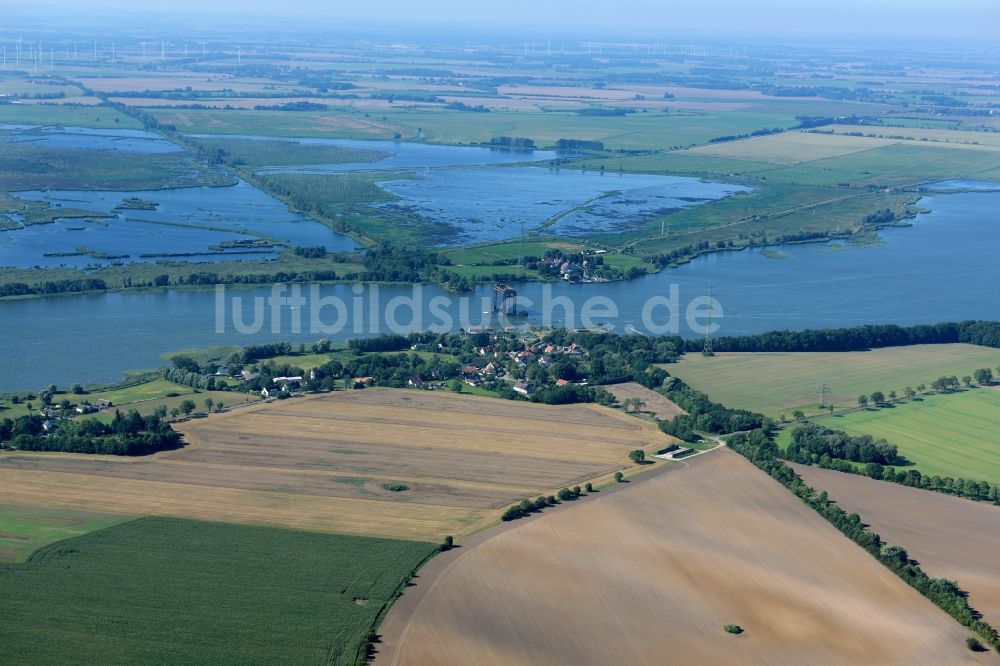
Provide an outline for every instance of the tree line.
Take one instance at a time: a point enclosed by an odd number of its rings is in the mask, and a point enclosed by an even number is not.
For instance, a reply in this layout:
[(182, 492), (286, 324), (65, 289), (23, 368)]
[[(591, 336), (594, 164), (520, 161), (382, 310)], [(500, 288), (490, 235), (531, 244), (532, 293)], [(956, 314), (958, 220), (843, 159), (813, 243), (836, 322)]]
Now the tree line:
[(841, 430), (835, 430), (816, 424), (810, 423), (797, 428), (792, 433), (792, 442), (786, 447), (785, 454), (788, 459), (805, 464), (811, 464), (820, 460), (823, 456), (863, 463), (877, 463), (883, 465), (904, 464), (904, 460), (900, 458), (897, 447), (882, 439), (876, 440), (869, 435), (852, 436)]
[(123, 416), (118, 410), (110, 425), (95, 419), (60, 421), (51, 432), (45, 434), (44, 419), (38, 415), (23, 415), (14, 420), (4, 419), (0, 424), (0, 441), (7, 442), (15, 448), (24, 451), (50, 451), (127, 456), (149, 455), (158, 451), (174, 449), (180, 447), (180, 435), (158, 415), (144, 417), (134, 410)]
[(863, 475), (876, 480), (891, 482), (910, 487), (953, 495), (975, 501), (982, 501), (1000, 505), (1000, 487), (983, 481), (959, 477), (957, 478), (923, 474), (918, 470), (913, 469), (901, 470), (875, 462), (871, 462), (860, 468), (845, 460), (822, 457), (812, 463), (819, 467), (849, 473)]
[[(713, 340), (713, 348), (717, 351), (734, 352), (788, 352), (857, 351), (894, 346), (906, 346), (922, 344), (940, 344), (965, 343), (991, 347), (1000, 347), (1000, 321), (964, 321), (905, 327), (890, 324), (884, 325), (867, 325), (849, 328), (790, 331), (775, 331), (756, 335), (742, 336), (725, 336)], [(702, 341), (691, 339), (684, 344), (684, 350), (694, 352), (701, 351)]]

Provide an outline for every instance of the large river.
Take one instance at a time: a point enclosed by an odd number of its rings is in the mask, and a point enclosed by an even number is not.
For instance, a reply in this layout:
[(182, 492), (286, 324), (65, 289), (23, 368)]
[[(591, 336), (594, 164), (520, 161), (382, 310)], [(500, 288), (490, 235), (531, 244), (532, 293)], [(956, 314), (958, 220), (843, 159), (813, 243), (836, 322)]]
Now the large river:
[[(652, 322), (644, 321), (643, 311), (652, 297), (670, 298), (672, 285), (677, 293), (679, 333), (694, 335), (684, 316), (688, 303), (712, 290), (724, 313), (711, 319), (719, 328), (717, 335), (878, 323), (916, 324), (976, 318), (1000, 320), (1000, 262), (997, 255), (1000, 226), (1000, 191), (926, 195), (920, 205), (933, 211), (919, 216), (910, 228), (883, 230), (883, 244), (855, 248), (837, 242), (780, 247), (781, 258), (756, 250), (706, 255), (687, 265), (629, 282), (594, 284), (519, 284), (520, 296), (530, 299), (528, 322), (540, 322), (548, 311), (548, 324), (601, 323), (620, 331), (664, 330), (673, 311), (663, 303), (652, 309)], [(337, 340), (387, 329), (387, 316), (405, 329), (412, 326), (410, 306), (396, 297), (413, 298), (412, 286), (383, 286), (356, 291), (349, 285), (324, 286), (319, 296), (341, 300), (344, 310), (309, 297), (304, 303), (278, 305), (276, 320), (265, 300), (258, 332), (242, 334), (239, 329), (254, 329), (254, 298), (268, 298), (272, 289), (230, 290), (221, 298), (214, 291), (177, 291), (61, 297), (0, 303), (0, 334), (3, 344), (0, 390), (36, 389), (46, 385), (117, 380), (126, 370), (159, 366), (163, 351), (280, 340), (310, 342), (323, 337)], [(483, 325), (488, 288), (465, 300), (431, 285), (419, 287), (419, 327)], [(589, 322), (580, 318), (586, 300), (606, 296), (618, 311), (610, 315), (607, 302), (594, 304)], [(335, 328), (338, 321), (347, 323), (337, 333), (312, 329), (310, 313), (320, 304), (319, 324)], [(545, 308), (546, 303), (567, 296), (575, 313), (567, 313), (564, 300), (555, 308)], [(233, 318), (234, 296), (241, 298), (240, 317)], [(221, 301), (224, 315), (217, 317), (217, 306)]]

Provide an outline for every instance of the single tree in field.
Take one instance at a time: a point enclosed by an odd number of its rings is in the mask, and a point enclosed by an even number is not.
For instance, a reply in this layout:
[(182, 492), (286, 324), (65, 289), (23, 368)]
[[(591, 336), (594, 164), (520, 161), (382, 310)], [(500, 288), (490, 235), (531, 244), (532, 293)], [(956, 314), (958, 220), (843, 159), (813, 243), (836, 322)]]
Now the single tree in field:
[(637, 413), (641, 412), (642, 408), (646, 406), (646, 403), (642, 400), (638, 398), (633, 398), (632, 405), (633, 403), (633, 412)]
[(217, 413), (222, 411), (224, 407), (224, 403), (220, 401), (221, 402), (216, 403), (216, 409)]
[(805, 420), (805, 415), (804, 411), (800, 409), (797, 409), (793, 411), (792, 417), (797, 421), (801, 421)]
[(185, 415), (189, 415), (195, 410), (196, 406), (193, 400), (184, 400), (180, 405), (180, 409)]
[(858, 405), (862, 408), (866, 408), (868, 406), (869, 400), (868, 396), (864, 395), (860, 395), (857, 400)]
[(629, 452), (628, 456), (631, 461), (636, 464), (642, 464), (645, 460), (645, 452), (640, 449), (636, 449)]
[(985, 386), (991, 384), (993, 379), (993, 372), (988, 368), (982, 368), (974, 371), (974, 377), (977, 384)]
[(878, 407), (885, 403), (885, 395), (880, 391), (876, 391), (871, 394), (870, 399), (874, 406)]
[(917, 394), (911, 386), (907, 386), (904, 390), (904, 394), (907, 399), (912, 399)]
[(894, 389), (889, 392), (889, 401), (894, 403), (897, 399), (897, 393)]
[(917, 391), (920, 393), (924, 393), (925, 392), (927, 387), (924, 383), (920, 383), (917, 387)]
[(178, 407), (175, 407), (171, 409), (170, 414), (172, 418), (176, 418), (180, 415), (181, 411)]
[(214, 401), (213, 399), (209, 397), (204, 400), (204, 404), (206, 408), (206, 411), (211, 412), (214, 405)]
[(963, 385), (967, 388), (971, 387), (972, 381), (972, 377), (970, 376), (964, 376), (961, 381)]
[(620, 471), (616, 471), (614, 474), (614, 480), (620, 484), (623, 480), (624, 474)]

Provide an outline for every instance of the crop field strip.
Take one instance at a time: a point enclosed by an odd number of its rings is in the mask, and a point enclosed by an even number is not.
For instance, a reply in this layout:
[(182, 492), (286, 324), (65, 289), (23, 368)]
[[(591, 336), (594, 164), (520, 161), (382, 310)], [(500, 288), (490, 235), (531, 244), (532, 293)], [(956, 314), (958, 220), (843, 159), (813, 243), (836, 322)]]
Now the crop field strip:
[(857, 396), (879, 390), (885, 393), (895, 389), (900, 395), (906, 386), (930, 385), (938, 377), (956, 375), (960, 377), (971, 373), (978, 368), (995, 368), (1000, 366), (1000, 350), (963, 344), (947, 344), (885, 348), (859, 352), (747, 353), (719, 353), (710, 358), (693, 354), (684, 356), (679, 363), (661, 366), (714, 400), (732, 407), (752, 409), (773, 417), (783, 414), (790, 416), (793, 410), (802, 409), (807, 415), (824, 413), (819, 408), (821, 387), (825, 384), (830, 391), (825, 399), (840, 409), (856, 405)]
[[(721, 449), (692, 460), (688, 466), (603, 498), (599, 496), (567, 511), (553, 513), (497, 535), (460, 556), (435, 580), (404, 626), (392, 658), (376, 663), (433, 666), (458, 663), (500, 664), (661, 663), (665, 653), (674, 664), (737, 663), (909, 664), (980, 663), (964, 646), (964, 630), (782, 488), (733, 452)], [(737, 639), (721, 629), (731, 621), (747, 631)]]
[(0, 565), (0, 601), (5, 609), (4, 640), (0, 642), (0, 662), (7, 664), (158, 664), (164, 666), (271, 664), (353, 666), (370, 629), (414, 569), (437, 549), (433, 543), (379, 539), (151, 517), (130, 522), (48, 546), (20, 565)]
[(861, 476), (796, 464), (790, 464), (809, 485), (826, 491), (845, 511), (856, 513), (889, 543), (904, 547), (929, 575), (953, 580), (969, 594), (970, 605), (984, 615), (985, 620), (994, 626), (1000, 625), (1000, 570), (997, 566), (997, 554), (1000, 550), (1000, 507), (944, 494), (871, 479)]
[[(553, 407), (417, 391), (368, 389), (267, 403), (178, 425), (189, 443), (185, 448), (137, 460), (65, 454), (0, 454), (0, 501), (82, 507), (104, 511), (127, 506), (126, 512), (263, 523), (354, 533), (437, 539), (448, 533), (463, 534), (495, 519), (494, 510), (515, 500), (603, 476), (628, 466), (626, 452), (637, 447), (651, 451), (670, 442), (653, 424), (594, 406)], [(396, 483), (407, 487), (402, 491), (387, 489)]]
[(641, 410), (652, 413), (657, 419), (669, 420), (678, 415), (687, 413), (681, 407), (661, 394), (645, 387), (635, 382), (628, 382), (619, 384), (607, 385), (603, 388), (611, 393), (620, 404), (627, 399), (640, 399), (644, 404)]
[(773, 135), (707, 145), (680, 152), (681, 155), (691, 154), (733, 159), (744, 159), (752, 161), (790, 165), (833, 157), (843, 156), (894, 144), (897, 140), (797, 132), (787, 132)]

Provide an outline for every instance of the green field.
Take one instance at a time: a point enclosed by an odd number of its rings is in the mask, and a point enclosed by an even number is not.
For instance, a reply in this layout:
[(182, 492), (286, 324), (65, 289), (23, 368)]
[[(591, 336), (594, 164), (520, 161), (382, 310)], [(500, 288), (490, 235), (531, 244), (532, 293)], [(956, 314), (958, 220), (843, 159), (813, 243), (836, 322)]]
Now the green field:
[(140, 122), (113, 109), (105, 107), (38, 105), (15, 105), (0, 105), (0, 123), (23, 123), (39, 125), (58, 125), (98, 128), (143, 129)]
[(206, 155), (223, 158), (229, 165), (252, 167), (322, 164), (335, 164), (361, 162), (375, 162), (391, 155), (382, 151), (323, 145), (302, 144), (293, 141), (219, 138), (213, 139), (190, 138), (187, 140), (198, 146)]
[(949, 394), (927, 396), (922, 399), (898, 404), (892, 408), (872, 409), (819, 419), (818, 423), (826, 427), (843, 430), (855, 435), (868, 434), (896, 445), (903, 456), (915, 464), (915, 468), (923, 474), (968, 478), (1000, 485), (1000, 391), (992, 388), (977, 388)]
[[(111, 400), (113, 408), (80, 418), (94, 418), (107, 422), (113, 419), (115, 411), (125, 412), (131, 410), (135, 410), (144, 415), (150, 415), (161, 407), (166, 407), (168, 412), (186, 400), (193, 400), (196, 404), (196, 413), (205, 411), (205, 399), (212, 399), (216, 405), (221, 403), (228, 407), (234, 407), (257, 399), (256, 397), (238, 391), (214, 391), (196, 390), (188, 386), (157, 378), (132, 385), (88, 392), (79, 395), (66, 392), (58, 393), (53, 397), (53, 404), (58, 404), (65, 398), (75, 404), (86, 402), (94, 404), (101, 399)], [(0, 418), (14, 418), (28, 414), (27, 403), (31, 402), (35, 412), (42, 406), (39, 399), (31, 401), (24, 399), (18, 404), (14, 404), (9, 398), (0, 399)], [(62, 391), (66, 391), (67, 387), (59, 387)]]
[(47, 546), (21, 564), (0, 565), (0, 604), (4, 608), (0, 664), (146, 664), (169, 665), (325, 664), (353, 666), (365, 639), (407, 578), (436, 548), (428, 543), (332, 535), (280, 529), (158, 518), (144, 518)]
[(677, 364), (663, 366), (667, 371), (726, 406), (751, 409), (775, 418), (792, 415), (793, 410), (801, 409), (808, 415), (820, 414), (820, 391), (824, 384), (828, 387), (827, 402), (841, 409), (855, 406), (858, 395), (881, 391), (887, 394), (893, 389), (901, 395), (906, 386), (930, 385), (937, 377), (970, 375), (978, 368), (997, 368), (1000, 364), (1000, 350), (963, 344), (923, 345), (877, 349), (863, 352), (783, 353), (720, 353), (713, 357), (687, 353)]
[(193, 160), (189, 154), (180, 152), (141, 154), (103, 150), (80, 150), (37, 146), (32, 143), (0, 141), (0, 191), (9, 191), (43, 189), (104, 189), (121, 191), (187, 187), (233, 185), (237, 181), (227, 174), (213, 170)]
[(32, 553), (44, 546), (57, 541), (78, 536), (114, 525), (130, 519), (130, 517), (104, 513), (77, 511), (66, 509), (49, 509), (37, 507), (11, 506), (0, 506), (0, 562), (22, 562)]

